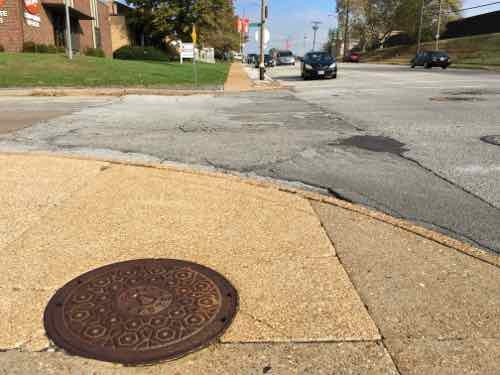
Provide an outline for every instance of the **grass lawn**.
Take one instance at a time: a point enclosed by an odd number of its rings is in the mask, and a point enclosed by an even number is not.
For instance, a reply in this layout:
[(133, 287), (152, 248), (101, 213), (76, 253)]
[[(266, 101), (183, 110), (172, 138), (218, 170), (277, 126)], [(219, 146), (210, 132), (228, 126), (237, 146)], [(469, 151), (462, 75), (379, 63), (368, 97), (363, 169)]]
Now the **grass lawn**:
[[(488, 67), (500, 69), (500, 34), (488, 34), (475, 36), (442, 40), (439, 48), (448, 52), (453, 61), (453, 66), (476, 68)], [(370, 52), (363, 55), (363, 61), (370, 62), (403, 63), (408, 63), (414, 57), (416, 50), (416, 46), (399, 46)], [(427, 50), (433, 50), (435, 47), (434, 42), (423, 43), (422, 49)]]
[[(117, 87), (192, 88), (194, 84), (193, 67), (191, 63), (180, 64), (176, 63), (117, 60), (105, 58), (78, 56), (72, 61), (68, 60), (64, 54), (0, 53), (0, 87), (53, 87), (57, 86), (76, 87)], [(197, 63), (199, 86), (211, 87), (223, 85), (227, 77), (230, 64), (211, 64)]]

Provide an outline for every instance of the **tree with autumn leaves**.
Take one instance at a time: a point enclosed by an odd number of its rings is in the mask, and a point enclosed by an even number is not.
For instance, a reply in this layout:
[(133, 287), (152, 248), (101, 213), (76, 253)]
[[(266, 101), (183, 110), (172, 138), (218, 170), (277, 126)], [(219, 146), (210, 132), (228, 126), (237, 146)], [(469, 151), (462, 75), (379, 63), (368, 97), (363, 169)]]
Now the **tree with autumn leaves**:
[[(344, 39), (346, 27), (349, 24), (349, 37), (360, 41), (360, 48), (370, 48), (377, 47), (387, 36), (396, 31), (400, 31), (406, 34), (412, 40), (416, 42), (420, 20), (420, 13), (422, 6), (422, 0), (337, 0), (337, 9), (341, 39)], [(439, 0), (423, 0), (424, 9), (422, 27), (424, 40), (431, 40), (437, 32), (437, 20), (439, 12)], [(441, 15), (442, 25), (455, 18), (459, 17), (459, 11), (462, 7), (462, 0), (442, 0), (442, 11)]]
[(236, 19), (233, 0), (127, 0), (133, 9), (128, 16), (129, 25), (136, 33), (144, 35), (154, 43), (165, 40), (180, 40), (186, 42), (190, 41), (193, 25), (195, 25), (198, 33), (198, 45), (215, 48), (217, 54), (239, 49), (239, 34), (236, 29)]

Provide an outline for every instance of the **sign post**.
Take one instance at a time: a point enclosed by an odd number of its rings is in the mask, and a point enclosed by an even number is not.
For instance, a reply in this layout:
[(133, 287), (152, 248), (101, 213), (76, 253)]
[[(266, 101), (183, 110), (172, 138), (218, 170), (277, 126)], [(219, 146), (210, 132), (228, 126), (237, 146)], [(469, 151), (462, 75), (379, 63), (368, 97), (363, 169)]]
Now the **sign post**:
[(199, 86), (198, 85), (198, 77), (196, 63), (196, 49), (197, 37), (197, 33), (195, 24), (193, 24), (193, 27), (191, 35), (193, 46), (193, 57), (192, 61), (193, 63), (194, 77), (195, 87)]

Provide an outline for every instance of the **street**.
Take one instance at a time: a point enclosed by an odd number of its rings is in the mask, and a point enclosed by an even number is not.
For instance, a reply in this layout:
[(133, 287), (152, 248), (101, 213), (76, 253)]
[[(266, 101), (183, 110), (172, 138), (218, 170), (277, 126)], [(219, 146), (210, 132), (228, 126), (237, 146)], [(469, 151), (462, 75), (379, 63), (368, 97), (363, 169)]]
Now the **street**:
[[(0, 111), (25, 115), (31, 105), (51, 112), (58, 103), (70, 109), (41, 119), (36, 125), (0, 136), (0, 151), (45, 151), (102, 158), (184, 164), (285, 181), (371, 207), (496, 252), (500, 252), (500, 146), (480, 141), (483, 136), (500, 135), (500, 75), (481, 71), (423, 69), (384, 65), (341, 65), (337, 80), (303, 81), (299, 79), (299, 67), (280, 67), (271, 69), (270, 76), (288, 86), (286, 90), (218, 95), (180, 96), (129, 96), (118, 98), (66, 98), (64, 104), (61, 98), (0, 98)], [(0, 128), (9, 128), (8, 118), (1, 118)]]

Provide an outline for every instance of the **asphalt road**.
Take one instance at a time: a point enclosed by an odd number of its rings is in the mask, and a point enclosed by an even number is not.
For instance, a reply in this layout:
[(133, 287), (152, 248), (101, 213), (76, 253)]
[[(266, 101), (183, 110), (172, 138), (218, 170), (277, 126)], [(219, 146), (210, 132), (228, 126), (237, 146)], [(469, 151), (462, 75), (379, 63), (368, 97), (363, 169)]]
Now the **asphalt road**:
[[(500, 253), (500, 146), (482, 142), (480, 137), (500, 134), (500, 74), (462, 70), (413, 70), (401, 66), (361, 65), (341, 65), (337, 80), (300, 81), (298, 68), (273, 68), (270, 74), (290, 87), (286, 91), (213, 96), (170, 97), (132, 96), (111, 99), (102, 98), (73, 112), (0, 137), (0, 150), (42, 150), (111, 158), (188, 164), (303, 184), (354, 202), (360, 203), (409, 220)], [(54, 99), (45, 98), (46, 103), (50, 105)], [(0, 111), (5, 103), (0, 98)]]

